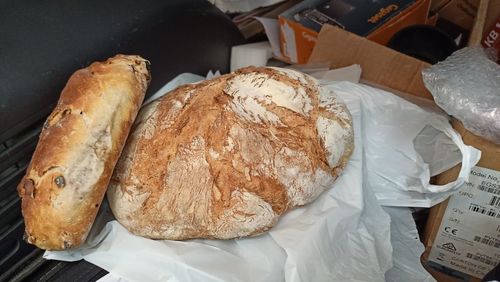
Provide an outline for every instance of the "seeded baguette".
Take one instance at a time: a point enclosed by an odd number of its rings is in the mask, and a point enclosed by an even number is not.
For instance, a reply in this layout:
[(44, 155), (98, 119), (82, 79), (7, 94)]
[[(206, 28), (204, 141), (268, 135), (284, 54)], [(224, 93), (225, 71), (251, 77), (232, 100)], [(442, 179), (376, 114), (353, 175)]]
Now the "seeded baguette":
[(102, 201), (113, 170), (125, 143), (127, 137), (144, 97), (150, 78), (147, 61), (138, 56), (118, 55), (103, 62), (95, 62), (88, 67), (77, 71), (71, 76), (62, 92), (56, 107), (45, 123), (36, 148), (26, 174), (18, 186), (18, 191), (22, 201), (22, 211), (26, 226), (24, 240), (43, 249), (52, 250), (60, 250), (78, 247), (85, 241)]

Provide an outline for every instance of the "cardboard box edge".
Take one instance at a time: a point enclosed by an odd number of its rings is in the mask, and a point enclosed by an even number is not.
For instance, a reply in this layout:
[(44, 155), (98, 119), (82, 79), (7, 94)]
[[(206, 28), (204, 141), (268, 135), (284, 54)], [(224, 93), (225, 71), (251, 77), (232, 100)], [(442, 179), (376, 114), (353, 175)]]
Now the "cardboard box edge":
[[(387, 86), (392, 89), (428, 99), (433, 100), (433, 97), (423, 84), (421, 74), (417, 79), (420, 84), (411, 83), (410, 87), (405, 88), (395, 87), (394, 83), (387, 84), (387, 81), (394, 81), (396, 77), (390, 78), (384, 77), (384, 79), (371, 79), (367, 78), (366, 69), (365, 67), (367, 63), (359, 60), (359, 58), (345, 58), (345, 56), (339, 55), (338, 50), (333, 50), (329, 41), (333, 41), (338, 40), (342, 41), (357, 42), (361, 50), (368, 50), (373, 53), (378, 52), (389, 53), (397, 57), (397, 60), (392, 60), (392, 62), (397, 61), (402, 66), (401, 69), (408, 69), (408, 64), (421, 72), (422, 69), (429, 66), (429, 64), (398, 52), (372, 41), (336, 27), (329, 25), (324, 25), (319, 34), (316, 45), (311, 54), (308, 63), (315, 63), (329, 61), (331, 68), (343, 67), (354, 64), (360, 64), (363, 70), (362, 78), (375, 84)], [(387, 58), (379, 57), (371, 64), (383, 65), (386, 62)], [(328, 50), (328, 54), (329, 58), (325, 58), (320, 52), (321, 49)], [(337, 63), (342, 60), (342, 64)], [(411, 74), (412, 78), (416, 75)], [(406, 75), (411, 75), (407, 73)]]

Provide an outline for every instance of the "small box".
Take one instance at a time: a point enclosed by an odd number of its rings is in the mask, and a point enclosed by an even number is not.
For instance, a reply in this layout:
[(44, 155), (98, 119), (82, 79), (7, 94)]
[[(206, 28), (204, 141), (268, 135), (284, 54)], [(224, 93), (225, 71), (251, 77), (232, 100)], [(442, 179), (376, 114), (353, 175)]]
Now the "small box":
[(306, 63), (314, 47), (318, 33), (323, 24), (333, 25), (382, 44), (386, 44), (394, 34), (402, 28), (413, 24), (426, 23), (430, 4), (430, 0), (382, 0), (378, 1), (358, 0), (305, 0), (279, 15), (281, 49), (284, 59), (291, 63)]
[[(459, 120), (453, 120), (452, 125), (462, 136), (464, 143), (476, 147), (482, 151), (482, 156), (477, 166), (471, 170), (469, 180), (459, 192), (453, 195), (446, 201), (432, 208), (427, 224), (425, 234), (426, 251), (423, 257), (426, 264), (441, 272), (462, 279), (481, 278), (500, 263), (500, 146), (473, 134), (465, 129)], [(459, 165), (436, 177), (436, 184), (447, 183), (456, 178), (460, 169)]]

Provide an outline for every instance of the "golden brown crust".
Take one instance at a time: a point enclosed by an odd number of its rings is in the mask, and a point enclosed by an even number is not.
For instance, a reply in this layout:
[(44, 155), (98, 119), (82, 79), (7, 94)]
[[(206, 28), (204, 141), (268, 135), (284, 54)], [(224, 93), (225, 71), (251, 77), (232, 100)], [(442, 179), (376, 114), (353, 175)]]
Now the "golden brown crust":
[(39, 141), (27, 171), (17, 189), (22, 200), (22, 210), (26, 227), (26, 240), (42, 249), (59, 250), (76, 247), (84, 242), (97, 213), (113, 170), (145, 94), (150, 79), (147, 62), (139, 56), (118, 55), (103, 62), (95, 62), (88, 67), (77, 71), (71, 76), (62, 92), (56, 108), (48, 118), (41, 133)]
[[(344, 167), (352, 149), (352, 127), (349, 113), (335, 99), (324, 105), (320, 104), (318, 84), (309, 77), (298, 73), (268, 68), (249, 67), (216, 79), (193, 85), (182, 86), (142, 109), (113, 175), (108, 194), (111, 208), (118, 221), (134, 234), (155, 239), (217, 238), (226, 239), (259, 234), (273, 226), (281, 214), (290, 208), (310, 202), (331, 185)], [(329, 139), (323, 140), (319, 129), (330, 132), (332, 128), (343, 135), (332, 146), (337, 149), (330, 158), (323, 142), (334, 143)], [(324, 124), (317, 125), (319, 118), (325, 119)], [(339, 110), (340, 115), (332, 113)]]

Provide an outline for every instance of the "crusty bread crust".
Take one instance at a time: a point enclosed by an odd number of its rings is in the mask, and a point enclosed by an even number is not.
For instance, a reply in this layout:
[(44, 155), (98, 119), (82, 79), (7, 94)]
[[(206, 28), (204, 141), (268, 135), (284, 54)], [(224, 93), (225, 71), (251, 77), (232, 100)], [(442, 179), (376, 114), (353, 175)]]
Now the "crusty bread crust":
[(138, 56), (118, 55), (103, 62), (95, 62), (88, 67), (77, 71), (71, 76), (62, 92), (56, 108), (48, 118), (41, 133), (38, 144), (26, 173), (18, 187), (19, 194), (22, 199), (22, 210), (26, 225), (25, 240), (43, 249), (59, 250), (77, 247), (84, 242), (91, 227), (103, 198), (113, 170), (125, 143), (127, 137), (144, 97), (150, 78), (147, 61)]
[(321, 88), (313, 78), (291, 70), (249, 67), (221, 77), (194, 85), (182, 86), (142, 109), (113, 175), (108, 192), (111, 209), (118, 221), (134, 234), (155, 239), (169, 239), (212, 238), (227, 239), (260, 234), (273, 226), (281, 214), (290, 209), (313, 201), (320, 193), (329, 188), (346, 164), (353, 148), (353, 134), (350, 113), (334, 94)]

